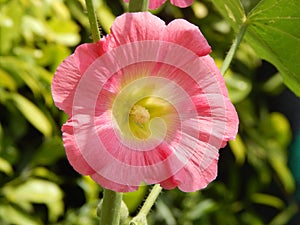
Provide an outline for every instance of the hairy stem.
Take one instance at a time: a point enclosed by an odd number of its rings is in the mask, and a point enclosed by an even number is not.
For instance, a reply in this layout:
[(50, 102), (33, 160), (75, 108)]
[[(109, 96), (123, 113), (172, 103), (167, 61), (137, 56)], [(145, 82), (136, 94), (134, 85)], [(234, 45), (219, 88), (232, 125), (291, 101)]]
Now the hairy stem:
[(94, 42), (98, 42), (100, 39), (100, 33), (98, 25), (98, 23), (95, 11), (92, 0), (85, 0), (87, 9), (89, 22), (90, 24), (91, 30), (93, 41)]
[(135, 225), (140, 223), (141, 221), (145, 221), (146, 219), (146, 217), (150, 211), (156, 200), (162, 190), (161, 186), (158, 184), (156, 184), (152, 189), (146, 200), (143, 205), (137, 216), (136, 216), (131, 220), (129, 224), (131, 225)]
[(225, 58), (220, 70), (223, 76), (224, 76), (230, 65), (234, 56), (235, 55), (238, 48), (243, 38), (247, 28), (247, 22), (244, 22), (241, 27), (230, 49)]
[(100, 221), (100, 225), (119, 225), (120, 221), (120, 215), (122, 199), (122, 193), (116, 192), (106, 189), (104, 189), (104, 194), (103, 201), (101, 209)]

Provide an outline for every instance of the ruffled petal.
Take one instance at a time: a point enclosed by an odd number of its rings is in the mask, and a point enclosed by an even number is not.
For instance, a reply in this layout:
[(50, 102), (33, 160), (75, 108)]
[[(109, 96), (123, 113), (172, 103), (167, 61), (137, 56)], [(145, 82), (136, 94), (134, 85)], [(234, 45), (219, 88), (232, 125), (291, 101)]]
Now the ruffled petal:
[(194, 0), (170, 0), (171, 2), (171, 4), (175, 5), (181, 8), (184, 8), (189, 6), (192, 5), (192, 4)]
[(105, 52), (104, 39), (95, 44), (83, 44), (76, 48), (75, 52), (70, 56), (63, 61), (57, 69), (52, 82), (51, 89), (53, 98), (56, 106), (67, 113), (70, 117), (72, 114), (72, 108), (73, 100), (76, 88), (78, 83), (88, 67), (101, 55)]
[(228, 141), (231, 140), (235, 139), (236, 136), (238, 132), (239, 124), (239, 120), (238, 115), (233, 104), (231, 102), (228, 96), (228, 93), (224, 79), (220, 71), (214, 61), (212, 57), (208, 56), (204, 57), (202, 57), (202, 61), (207, 65), (211, 72), (212, 76), (214, 76), (217, 80), (219, 84), (219, 90), (218, 90), (224, 97), (224, 109), (226, 113), (224, 114), (227, 116), (221, 115), (220, 116), (220, 120), (226, 120), (226, 126), (224, 129), (223, 127), (224, 131), (223, 141), (220, 147), (221, 148), (225, 147)]
[(164, 31), (163, 36), (163, 40), (171, 42), (176, 43), (194, 52), (199, 56), (204, 56), (210, 53), (211, 52), (211, 48), (208, 43), (204, 36), (202, 34), (198, 27), (190, 23), (183, 19), (177, 19), (169, 23)]
[(109, 46), (112, 48), (125, 44), (143, 40), (159, 40), (163, 29), (166, 27), (164, 21), (155, 16), (148, 12), (138, 12), (136, 13), (126, 13), (116, 18), (116, 19), (111, 28), (111, 32), (109, 38)]
[(71, 120), (70, 120), (65, 124), (64, 124), (62, 128), (64, 145), (68, 159), (73, 168), (79, 173), (83, 174), (84, 175), (90, 175), (94, 173), (96, 173), (95, 172), (86, 161), (83, 156), (77, 145), (74, 134), (74, 129)]
[(178, 187), (181, 191), (188, 192), (193, 192), (204, 188), (217, 177), (217, 163), (218, 163), (217, 159), (214, 159), (208, 167), (203, 170), (199, 169), (199, 165), (190, 163), (184, 168), (185, 174), (185, 182), (181, 182), (178, 186)]
[(57, 69), (53, 79), (52, 82), (51, 89), (54, 102), (56, 106), (60, 109), (64, 111), (70, 116), (72, 113), (72, 105), (74, 96), (74, 92), (79, 81), (82, 75), (79, 70), (78, 66), (76, 62), (74, 54), (64, 60)]
[(102, 185), (101, 186), (107, 189), (112, 190), (118, 192), (131, 192), (135, 191), (140, 187), (138, 186), (134, 186), (122, 184), (117, 183), (107, 179), (99, 174), (97, 173), (95, 173), (91, 175), (91, 178), (98, 183)]

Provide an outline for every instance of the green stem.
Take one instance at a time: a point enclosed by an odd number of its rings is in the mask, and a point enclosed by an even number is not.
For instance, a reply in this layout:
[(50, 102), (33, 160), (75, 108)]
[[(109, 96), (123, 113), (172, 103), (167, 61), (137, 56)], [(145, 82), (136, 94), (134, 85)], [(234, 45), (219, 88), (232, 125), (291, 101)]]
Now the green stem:
[(91, 29), (92, 34), (93, 42), (98, 42), (100, 39), (100, 32), (99, 30), (98, 23), (95, 10), (93, 4), (92, 0), (85, 0), (88, 14), (89, 21)]
[(116, 192), (106, 189), (104, 189), (104, 193), (103, 202), (101, 207), (100, 224), (101, 225), (119, 225), (120, 221), (120, 215), (122, 199), (122, 193)]
[(146, 217), (150, 211), (156, 200), (162, 190), (161, 186), (158, 184), (156, 184), (152, 189), (145, 202), (144, 203), (137, 216), (136, 216), (131, 220), (129, 224), (131, 225), (140, 224), (141, 221), (145, 221), (146, 219)]
[(229, 67), (232, 60), (243, 38), (247, 28), (247, 22), (244, 22), (241, 27), (237, 36), (233, 42), (233, 43), (230, 49), (225, 58), (220, 70), (222, 75), (224, 76)]
[(149, 0), (130, 0), (129, 3), (129, 12), (141, 12), (146, 11), (148, 10)]

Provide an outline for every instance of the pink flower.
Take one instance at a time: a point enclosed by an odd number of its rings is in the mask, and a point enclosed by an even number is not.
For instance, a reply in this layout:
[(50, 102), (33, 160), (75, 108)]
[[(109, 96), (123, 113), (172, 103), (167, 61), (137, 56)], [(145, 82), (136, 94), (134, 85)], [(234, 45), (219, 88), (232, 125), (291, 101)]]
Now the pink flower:
[[(171, 4), (175, 5), (181, 8), (184, 8), (189, 6), (192, 5), (192, 4), (194, 0), (170, 0)], [(158, 8), (166, 2), (166, 0), (150, 0), (149, 3), (149, 9), (156, 9)], [(130, 1), (128, 0), (123, 0), (128, 3)]]
[(238, 118), (235, 110), (229, 99), (223, 78), (209, 54), (211, 49), (206, 40), (197, 27), (182, 19), (175, 20), (166, 26), (162, 20), (148, 12), (126, 13), (117, 18), (111, 28), (111, 33), (96, 44), (83, 44), (58, 67), (52, 83), (52, 93), (56, 106), (69, 114), (69, 119), (62, 127), (64, 144), (68, 159), (75, 170), (84, 175), (89, 175), (102, 186), (115, 191), (124, 192), (136, 190), (143, 182), (149, 184), (160, 183), (163, 188), (170, 189), (177, 187), (183, 191), (193, 191), (206, 187), (217, 175), (218, 150), (226, 145), (227, 141), (235, 137), (238, 127)]

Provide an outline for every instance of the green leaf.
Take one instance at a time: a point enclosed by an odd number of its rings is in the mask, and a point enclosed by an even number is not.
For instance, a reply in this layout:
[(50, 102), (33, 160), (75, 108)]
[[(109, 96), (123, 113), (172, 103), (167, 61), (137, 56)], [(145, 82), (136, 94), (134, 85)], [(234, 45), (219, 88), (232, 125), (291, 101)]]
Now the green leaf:
[(284, 83), (296, 94), (300, 97), (300, 65), (299, 61), (300, 55), (300, 34), (299, 30), (300, 24), (300, 0), (263, 0), (249, 13), (248, 20), (250, 24), (245, 37), (259, 56), (275, 65), (282, 75)]
[(176, 219), (175, 219), (171, 210), (163, 201), (159, 199), (156, 203), (156, 206), (157, 210), (161, 216), (165, 221), (167, 225), (176, 225)]
[(299, 209), (296, 203), (292, 203), (294, 204), (291, 204), (286, 208), (276, 215), (268, 225), (277, 225), (288, 224), (291, 220), (292, 217), (298, 213), (299, 213)]
[(260, 57), (268, 61), (276, 66), (283, 78), (284, 83), (297, 95), (300, 96), (300, 65), (299, 61), (300, 55), (300, 34), (299, 30), (300, 24), (300, 0), (262, 0), (251, 10), (247, 16), (247, 20), (245, 13), (239, 0), (212, 0), (214, 4), (223, 16), (237, 33), (244, 22), (248, 25), (245, 35), (246, 40)]
[(113, 14), (108, 6), (102, 0), (100, 1), (99, 2), (99, 6), (97, 8), (97, 14), (99, 18), (99, 21), (101, 25), (106, 33), (109, 33), (110, 29), (111, 26), (115, 19), (115, 18), (114, 14)]
[(34, 165), (51, 165), (55, 164), (57, 160), (65, 156), (65, 153), (61, 137), (52, 137), (45, 139), (45, 140), (34, 156), (31, 162)]
[(279, 198), (275, 196), (267, 194), (259, 193), (255, 193), (251, 196), (251, 200), (255, 203), (266, 205), (276, 208), (280, 209), (284, 207), (284, 202)]
[(274, 154), (270, 158), (269, 160), (271, 165), (276, 172), (278, 177), (282, 184), (286, 192), (291, 193), (295, 190), (295, 182), (290, 170), (289, 169), (285, 160), (282, 160), (282, 157), (279, 157), (282, 155), (278, 155)]
[(287, 148), (290, 144), (292, 138), (292, 134), (290, 125), (288, 120), (283, 114), (276, 112), (272, 112), (269, 117), (271, 124), (270, 128), (272, 128), (272, 132), (270, 132), (273, 136), (273, 137), (279, 144), (282, 148)]
[(210, 199), (207, 199), (203, 200), (193, 207), (193, 209), (189, 211), (186, 215), (186, 217), (193, 220), (198, 219), (202, 217), (207, 213), (214, 210), (217, 206), (217, 203), (214, 201)]
[(13, 207), (12, 205), (0, 203), (0, 224), (9, 224), (28, 225), (42, 225), (42, 223), (35, 218), (32, 217), (28, 215), (29, 214), (16, 207)]
[(9, 95), (16, 105), (16, 106), (28, 121), (37, 129), (46, 136), (50, 136), (52, 132), (52, 126), (50, 122), (43, 112), (34, 104), (26, 98), (16, 93)]
[(235, 140), (233, 140), (229, 142), (230, 147), (235, 157), (237, 163), (241, 165), (242, 164), (245, 162), (246, 154), (246, 147), (240, 135), (237, 135)]
[(9, 162), (6, 160), (0, 157), (0, 171), (4, 172), (5, 174), (10, 175), (13, 173), (13, 169)]
[(96, 200), (98, 198), (99, 194), (100, 186), (96, 183), (88, 176), (83, 176), (78, 180), (78, 184), (84, 191), (84, 193), (86, 198), (86, 202), (92, 202)]
[[(59, 19), (53, 18), (48, 23), (49, 29), (47, 34), (47, 38), (49, 41), (53, 41), (63, 45), (69, 46), (73, 46), (79, 43), (80, 39), (79, 32), (79, 27), (73, 21), (69, 20), (63, 21)], [(63, 27), (62, 25), (63, 22)]]
[(285, 87), (283, 83), (282, 76), (278, 73), (277, 73), (274, 75), (265, 82), (262, 87), (262, 90), (268, 94), (273, 95), (277, 95), (281, 93), (284, 89)]
[(37, 179), (31, 179), (20, 185), (15, 187), (9, 186), (5, 187), (4, 193), (8, 199), (16, 204), (23, 203), (33, 203), (46, 204), (49, 210), (49, 217), (50, 221), (55, 221), (63, 212), (63, 202), (62, 200), (63, 194), (60, 188), (54, 183), (45, 180)]
[(245, 13), (243, 7), (240, 2), (239, 0), (212, 0), (212, 1), (221, 14), (234, 29), (236, 32), (240, 27), (240, 26), (246, 19)]
[(16, 41), (20, 40), (21, 34), (20, 36), (21, 30), (22, 17), (23, 11), (22, 6), (17, 2), (19, 1), (10, 1), (5, 4), (1, 5), (0, 10), (0, 55), (9, 53), (9, 52), (14, 45)]
[(226, 82), (226, 85), (228, 89), (228, 92), (230, 99), (233, 103), (237, 103), (245, 99), (248, 95), (252, 89), (252, 85), (250, 80), (238, 74), (230, 73), (228, 73), (224, 78)]
[(6, 88), (10, 90), (16, 90), (17, 86), (17, 84), (16, 83), (8, 73), (0, 68), (0, 87), (2, 87)]

